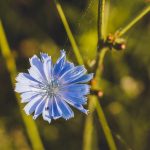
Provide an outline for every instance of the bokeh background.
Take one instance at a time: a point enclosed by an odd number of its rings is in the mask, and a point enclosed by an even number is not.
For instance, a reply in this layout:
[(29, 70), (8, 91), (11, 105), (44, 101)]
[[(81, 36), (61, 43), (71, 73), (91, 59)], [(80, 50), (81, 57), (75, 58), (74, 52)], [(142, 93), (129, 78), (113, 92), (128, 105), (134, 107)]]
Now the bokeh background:
[[(123, 36), (127, 42), (127, 48), (123, 51), (109, 51), (106, 55), (104, 63), (103, 79), (101, 83), (104, 93), (101, 103), (119, 150), (150, 150), (150, 91), (149, 87), (150, 71), (150, 14), (147, 14), (130, 30)], [(15, 57), (18, 72), (25, 71), (26, 73), (29, 66), (28, 58), (35, 54), (39, 54), (39, 52), (44, 52), (48, 53), (52, 56), (54, 61), (58, 58), (60, 49), (66, 49), (68, 58), (77, 64), (70, 43), (58, 14), (53, 0), (0, 0), (0, 15), (12, 53), (12, 56)], [(32, 147), (28, 137), (22, 120), (17, 102), (14, 94), (14, 90), (11, 84), (10, 76), (6, 68), (5, 60), (0, 53), (0, 150), (31, 150)], [(62, 6), (76, 40), (82, 54), (87, 65), (90, 67), (96, 55), (97, 31), (97, 0), (60, 0)], [(41, 138), (46, 150), (81, 150), (83, 146), (83, 133), (86, 116), (75, 110), (75, 118), (68, 121), (60, 120), (54, 121), (50, 124), (39, 118), (35, 121), (37, 125)], [(106, 10), (109, 14), (107, 18), (108, 23), (105, 25), (107, 28), (107, 33), (113, 33), (125, 25), (135, 17), (149, 2), (140, 0), (111, 0), (110, 4), (106, 4)], [(95, 112), (93, 126), (95, 131), (92, 135), (92, 150), (108, 150), (107, 143)]]

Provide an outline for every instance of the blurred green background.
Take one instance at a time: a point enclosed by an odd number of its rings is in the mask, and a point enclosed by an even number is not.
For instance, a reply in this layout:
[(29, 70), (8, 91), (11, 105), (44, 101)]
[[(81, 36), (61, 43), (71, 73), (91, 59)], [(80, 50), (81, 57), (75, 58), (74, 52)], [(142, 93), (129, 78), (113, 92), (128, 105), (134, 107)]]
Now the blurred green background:
[[(101, 103), (119, 150), (150, 150), (150, 92), (149, 86), (150, 72), (150, 14), (148, 14), (138, 22), (135, 26), (124, 35), (127, 42), (127, 48), (123, 51), (117, 51), (113, 50), (108, 52), (105, 57), (104, 66), (103, 79), (101, 83), (104, 93)], [(0, 15), (12, 53), (15, 58), (18, 71), (26, 72), (29, 67), (28, 58), (36, 53), (43, 52), (47, 52), (53, 57), (54, 61), (58, 58), (60, 49), (66, 49), (68, 58), (77, 64), (69, 41), (61, 21), (58, 15), (54, 2), (51, 0), (0, 0)], [(0, 53), (0, 150), (31, 150), (31, 144), (28, 137), (20, 114), (11, 83), (9, 74), (6, 68), (5, 61)], [(69, 23), (84, 59), (87, 65), (91, 66), (96, 55), (97, 37), (97, 0), (61, 0), (60, 2), (63, 8)], [(53, 121), (50, 125), (39, 117), (36, 121), (41, 138), (46, 150), (81, 150), (83, 146), (83, 133), (86, 116), (75, 110), (75, 118), (68, 121), (61, 120)], [(105, 25), (107, 28), (107, 33), (113, 33), (125, 25), (135, 17), (148, 3), (148, 1), (136, 0), (111, 0), (110, 4), (106, 4), (107, 19), (108, 23)], [(92, 150), (105, 150), (109, 149), (95, 112), (94, 117), (94, 132), (92, 136)]]

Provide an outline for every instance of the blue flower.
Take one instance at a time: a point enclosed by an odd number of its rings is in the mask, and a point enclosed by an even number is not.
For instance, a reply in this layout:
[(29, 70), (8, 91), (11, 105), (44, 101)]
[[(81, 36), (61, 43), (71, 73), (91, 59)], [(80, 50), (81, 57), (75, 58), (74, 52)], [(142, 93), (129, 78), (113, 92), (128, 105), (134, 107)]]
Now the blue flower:
[(86, 74), (86, 69), (82, 66), (74, 66), (74, 64), (66, 60), (66, 56), (65, 51), (61, 51), (61, 55), (57, 62), (53, 65), (51, 57), (44, 53), (41, 53), (41, 60), (35, 55), (30, 59), (29, 59), (31, 67), (28, 70), (29, 73), (19, 73), (16, 79), (17, 83), (16, 84), (15, 91), (21, 94), (21, 103), (27, 103), (24, 109), (27, 115), (31, 115), (34, 111), (33, 119), (36, 119), (41, 113), (44, 119), (50, 123), (52, 118), (53, 119), (63, 118), (67, 120), (75, 116), (72, 110), (69, 105), (74, 107), (87, 115), (87, 111), (83, 106), (87, 101), (86, 95), (89, 94), (89, 90), (90, 86), (84, 83), (89, 81), (93, 78), (93, 74)]

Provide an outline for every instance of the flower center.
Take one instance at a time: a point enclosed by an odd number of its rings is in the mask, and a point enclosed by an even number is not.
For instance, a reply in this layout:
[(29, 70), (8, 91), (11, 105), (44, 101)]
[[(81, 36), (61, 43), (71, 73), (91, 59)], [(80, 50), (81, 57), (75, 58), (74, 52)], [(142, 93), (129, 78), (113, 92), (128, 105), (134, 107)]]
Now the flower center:
[(49, 82), (48, 85), (46, 87), (46, 92), (50, 95), (57, 94), (57, 93), (59, 89), (59, 84), (57, 80), (51, 80), (50, 84)]

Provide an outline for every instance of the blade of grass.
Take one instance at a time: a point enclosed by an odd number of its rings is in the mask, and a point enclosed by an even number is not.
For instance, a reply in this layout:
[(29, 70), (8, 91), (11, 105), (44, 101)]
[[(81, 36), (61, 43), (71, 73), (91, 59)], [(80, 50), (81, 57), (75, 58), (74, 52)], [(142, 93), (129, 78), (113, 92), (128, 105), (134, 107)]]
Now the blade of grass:
[(130, 22), (123, 28), (119, 31), (118, 36), (122, 36), (124, 34), (134, 25), (144, 16), (150, 11), (150, 5), (146, 7), (133, 19), (132, 20), (131, 22)]
[(74, 37), (72, 33), (66, 18), (62, 8), (58, 0), (54, 0), (57, 10), (63, 24), (67, 34), (70, 42), (72, 46), (74, 52), (77, 60), (80, 65), (83, 65), (84, 63), (83, 59), (80, 53), (79, 49), (77, 45)]
[[(0, 21), (0, 47), (2, 55), (4, 58), (6, 62), (6, 66), (10, 75), (11, 81), (14, 88), (15, 82), (15, 78), (17, 74), (17, 70), (16, 66), (15, 61), (12, 54), (11, 53), (7, 40), (5, 35), (4, 28), (3, 28), (1, 20)], [(18, 94), (15, 93), (18, 105), (19, 105), (20, 112), (24, 122), (28, 136), (32, 145), (32, 148), (35, 150), (44, 150), (44, 148), (38, 132), (37, 127), (35, 123), (30, 116), (25, 115), (25, 114), (22, 109), (21, 103), (20, 103)]]

